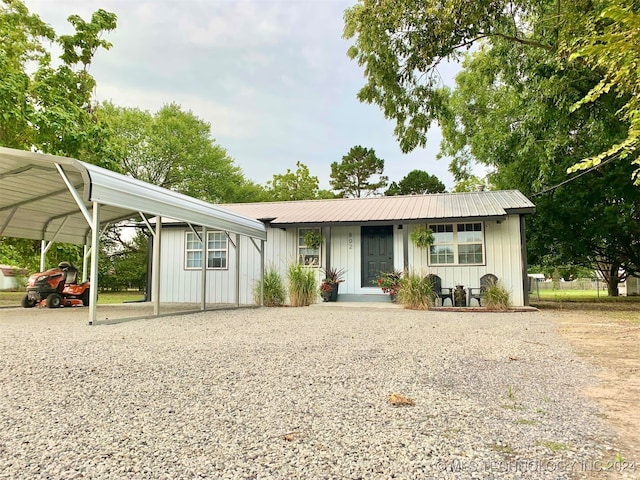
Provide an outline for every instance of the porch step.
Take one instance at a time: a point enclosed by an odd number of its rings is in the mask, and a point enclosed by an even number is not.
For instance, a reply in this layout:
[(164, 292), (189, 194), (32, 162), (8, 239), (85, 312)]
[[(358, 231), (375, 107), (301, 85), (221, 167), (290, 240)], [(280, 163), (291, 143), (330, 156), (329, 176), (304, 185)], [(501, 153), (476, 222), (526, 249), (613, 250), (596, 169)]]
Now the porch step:
[(338, 302), (377, 302), (379, 303), (384, 302), (391, 303), (389, 295), (385, 294), (342, 294), (338, 293)]

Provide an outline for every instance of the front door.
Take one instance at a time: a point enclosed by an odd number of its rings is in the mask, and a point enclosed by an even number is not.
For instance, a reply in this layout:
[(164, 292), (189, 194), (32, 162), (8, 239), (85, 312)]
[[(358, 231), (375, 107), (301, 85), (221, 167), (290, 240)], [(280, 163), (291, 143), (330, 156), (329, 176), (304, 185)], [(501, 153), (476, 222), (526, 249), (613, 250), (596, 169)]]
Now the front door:
[(394, 270), (393, 261), (393, 226), (377, 226), (375, 227), (361, 227), (362, 251), (362, 287), (374, 287), (380, 272), (389, 272)]

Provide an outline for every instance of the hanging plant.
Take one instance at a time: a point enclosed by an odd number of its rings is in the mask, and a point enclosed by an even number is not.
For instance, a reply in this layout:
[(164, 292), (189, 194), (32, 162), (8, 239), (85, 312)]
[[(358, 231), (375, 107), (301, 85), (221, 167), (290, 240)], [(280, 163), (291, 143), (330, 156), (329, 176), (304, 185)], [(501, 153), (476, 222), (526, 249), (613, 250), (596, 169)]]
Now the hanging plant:
[(305, 244), (308, 248), (314, 249), (318, 249), (322, 242), (322, 237), (321, 233), (316, 230), (308, 230), (304, 235), (303, 239)]
[(431, 246), (435, 240), (432, 230), (424, 227), (420, 227), (410, 232), (410, 238), (412, 242), (416, 247), (421, 248), (427, 248)]

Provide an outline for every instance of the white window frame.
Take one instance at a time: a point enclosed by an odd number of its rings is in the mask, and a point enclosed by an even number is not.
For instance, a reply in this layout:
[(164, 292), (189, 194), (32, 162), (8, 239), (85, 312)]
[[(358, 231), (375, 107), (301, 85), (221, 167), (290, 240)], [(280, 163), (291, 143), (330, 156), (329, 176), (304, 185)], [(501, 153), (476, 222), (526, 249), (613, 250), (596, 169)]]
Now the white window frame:
[[(301, 227), (296, 229), (297, 247), (297, 251), (296, 251), (298, 262), (303, 265), (312, 266), (316, 268), (320, 268), (322, 260), (322, 244), (316, 249), (312, 249), (306, 246), (304, 242), (304, 235), (307, 231), (312, 230), (321, 234), (321, 229), (318, 227)], [(313, 263), (308, 263), (310, 256), (318, 259)]]
[[(429, 249), (429, 257), (428, 261), (429, 265), (438, 266), (471, 266), (486, 265), (485, 233), (484, 222), (479, 222), (452, 222), (433, 224), (426, 226), (436, 232), (438, 226), (452, 226), (452, 237), (451, 241), (443, 242), (437, 242), (437, 234), (436, 239)], [(459, 247), (469, 245), (480, 245), (482, 258), (481, 262), (467, 263), (461, 263)], [(453, 262), (449, 263), (439, 263), (432, 260), (433, 247), (443, 246), (450, 245), (453, 251)], [(464, 241), (459, 238), (459, 225), (471, 225), (475, 226), (479, 225), (480, 230), (470, 230), (480, 232), (480, 241)]]
[[(225, 231), (207, 231), (207, 249), (206, 253), (207, 263), (207, 270), (228, 270), (228, 252), (229, 242)], [(187, 231), (185, 234), (185, 253), (184, 270), (202, 270), (202, 244), (197, 235), (193, 232)], [(224, 240), (224, 248), (216, 247), (210, 247), (210, 244), (220, 240)], [(216, 258), (221, 258), (223, 266), (210, 266)], [(190, 263), (190, 254), (198, 254), (199, 259)], [(190, 243), (198, 248), (189, 248)], [(222, 256), (217, 257), (216, 253)]]

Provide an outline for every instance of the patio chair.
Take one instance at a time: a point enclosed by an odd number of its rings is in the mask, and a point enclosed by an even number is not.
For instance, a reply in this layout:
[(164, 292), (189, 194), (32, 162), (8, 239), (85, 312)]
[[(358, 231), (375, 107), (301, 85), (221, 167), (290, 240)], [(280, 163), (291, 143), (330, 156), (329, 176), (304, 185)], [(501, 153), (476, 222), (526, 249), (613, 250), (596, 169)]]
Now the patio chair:
[(498, 277), (491, 273), (483, 275), (480, 279), (480, 288), (469, 288), (469, 293), (468, 306), (471, 306), (471, 300), (476, 299), (479, 306), (482, 306), (482, 298), (485, 296), (486, 290), (490, 285), (494, 285), (498, 281)]
[(431, 286), (433, 294), (436, 298), (440, 299), (440, 305), (444, 307), (444, 301), (448, 298), (453, 306), (453, 288), (442, 288), (442, 281), (440, 277), (434, 274), (428, 274), (427, 278)]

